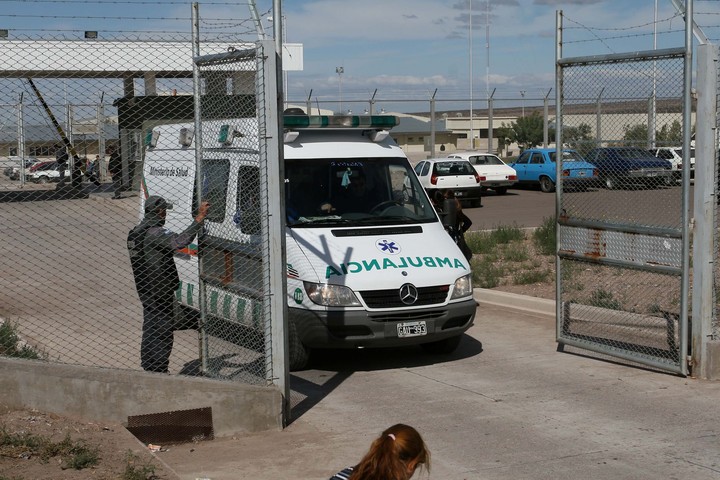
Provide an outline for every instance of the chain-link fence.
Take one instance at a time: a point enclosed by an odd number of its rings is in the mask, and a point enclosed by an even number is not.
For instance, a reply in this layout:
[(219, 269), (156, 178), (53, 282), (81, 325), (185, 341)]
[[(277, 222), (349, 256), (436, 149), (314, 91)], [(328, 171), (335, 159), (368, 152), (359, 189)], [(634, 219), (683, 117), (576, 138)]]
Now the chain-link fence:
[[(682, 168), (683, 148), (684, 48), (647, 54), (602, 56), (559, 60), (561, 93), (560, 118), (562, 144), (567, 148), (557, 166), (560, 191), (558, 198), (559, 227), (558, 294), (559, 305), (558, 336), (561, 343), (585, 348), (681, 373), (686, 372), (685, 347), (681, 344), (686, 338), (684, 309), (688, 303), (683, 284), (683, 241), (688, 237), (682, 192), (690, 180)], [(578, 154), (594, 166), (594, 179), (579, 178)]]
[[(275, 78), (268, 82), (267, 60), (275, 55), (240, 37), (246, 32), (221, 38), (169, 34), (163, 39), (128, 38), (67, 40), (66, 36), (2, 40), (3, 59), (0, 63), (0, 90), (3, 99), (17, 99), (0, 106), (0, 158), (4, 172), (0, 179), (0, 222), (5, 253), (0, 262), (0, 350), (2, 354), (69, 364), (206, 376), (263, 385), (276, 383), (278, 375), (272, 370), (268, 291), (268, 211), (267, 172), (260, 167), (259, 129), (277, 130), (277, 125), (264, 126), (266, 111), (277, 111), (277, 105), (265, 100), (277, 98)], [(243, 54), (224, 64), (197, 66), (192, 61), (242, 49)], [(198, 260), (198, 248), (208, 253)], [(211, 204), (207, 213), (200, 201)]]

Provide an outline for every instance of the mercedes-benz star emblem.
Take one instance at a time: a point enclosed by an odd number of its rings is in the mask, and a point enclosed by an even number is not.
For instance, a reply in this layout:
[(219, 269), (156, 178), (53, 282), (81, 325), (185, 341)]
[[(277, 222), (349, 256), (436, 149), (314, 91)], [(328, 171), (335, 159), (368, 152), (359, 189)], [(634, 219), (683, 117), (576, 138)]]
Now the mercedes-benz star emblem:
[(404, 305), (413, 305), (418, 299), (418, 293), (417, 288), (413, 285), (408, 283), (401, 286), (399, 290), (400, 299)]

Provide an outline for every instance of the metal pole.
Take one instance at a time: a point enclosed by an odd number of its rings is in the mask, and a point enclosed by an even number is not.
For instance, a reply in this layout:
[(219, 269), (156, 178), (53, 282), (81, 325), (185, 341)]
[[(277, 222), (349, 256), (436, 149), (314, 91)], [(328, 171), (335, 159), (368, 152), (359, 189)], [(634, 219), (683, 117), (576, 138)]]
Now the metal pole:
[[(196, 162), (195, 181), (196, 199), (198, 206), (202, 201), (202, 143), (201, 120), (201, 83), (200, 70), (197, 64), (193, 61), (193, 80), (194, 112), (195, 164)], [(208, 335), (205, 328), (207, 320), (206, 303), (206, 287), (203, 276), (204, 270), (204, 264), (200, 249), (200, 244), (198, 240), (198, 262), (199, 292), (198, 305), (200, 312), (200, 322), (198, 336), (202, 374), (207, 374), (209, 369), (208, 360), (209, 354)], [(192, 49), (194, 57), (198, 57), (200, 53), (199, 3), (195, 2), (191, 4), (192, 12)]]
[(686, 361), (688, 353), (688, 304), (690, 283), (689, 279), (690, 245), (689, 240), (690, 234), (689, 230), (690, 208), (690, 160), (689, 162), (692, 103), (691, 95), (692, 79), (693, 19), (693, 0), (687, 0), (685, 16), (685, 43), (683, 105), (683, 154), (687, 161), (683, 161), (682, 170), (682, 224), (683, 228), (682, 243), (682, 266), (680, 312), (680, 366), (682, 375), (688, 373), (688, 362)]
[[(285, 233), (285, 181), (282, 133), (283, 122), (281, 96), (277, 95), (277, 78), (282, 70), (281, 55), (267, 55), (262, 63), (263, 69), (264, 85), (258, 88), (258, 105), (264, 105), (264, 111), (261, 111), (260, 132), (261, 137), (260, 148), (261, 178), (266, 178), (266, 188), (261, 188), (261, 196), (266, 195), (262, 203), (267, 206), (266, 218), (263, 222), (263, 233), (268, 245), (267, 268), (265, 269), (268, 289), (264, 296), (264, 310), (269, 321), (269, 340), (266, 336), (266, 351), (271, 351), (271, 359), (266, 358), (273, 383), (281, 392), (283, 399), (282, 409), (283, 413), (282, 426), (286, 426), (290, 412), (289, 357), (287, 294), (285, 271), (286, 260)], [(268, 48), (264, 41), (259, 43), (264, 50)]]
[(601, 133), (601, 120), (602, 116), (601, 109), (602, 103), (601, 99), (604, 91), (604, 87), (602, 87), (596, 101), (596, 145), (597, 147), (601, 146), (601, 140), (602, 138)]
[(550, 89), (544, 98), (544, 113), (543, 136), (543, 147), (546, 148), (548, 147), (549, 139), (548, 140), (549, 134), (549, 125), (548, 98), (553, 89)]
[[(308, 95), (306, 102), (306, 111), (307, 115), (311, 115), (312, 103), (312, 92), (313, 90), (311, 89)], [(318, 110), (318, 115), (320, 115), (320, 113)]]
[(474, 141), (473, 116), (473, 61), (472, 57), (473, 55), (472, 46), (473, 42), (472, 29), (472, 4), (473, 0), (469, 0), (469, 33), (468, 37), (469, 43), (469, 115), (470, 126), (469, 128), (470, 146), (470, 150), (474, 150), (475, 146)]
[(488, 153), (495, 153), (493, 150), (494, 146), (493, 129), (493, 115), (494, 117), (493, 108), (493, 97), (496, 89), (494, 88), (492, 92), (488, 97)]
[(104, 91), (101, 95), (97, 110), (97, 123), (98, 149), (99, 161), (97, 167), (96, 165), (97, 170), (96, 174), (100, 182), (105, 182), (107, 175), (105, 159), (105, 151), (106, 147), (104, 126), (105, 122), (104, 107)]
[(437, 92), (437, 88), (436, 88), (430, 100), (430, 121), (431, 125), (430, 146), (431, 158), (436, 156), (436, 139), (435, 116), (435, 96)]
[(375, 97), (377, 93), (377, 89), (375, 89), (371, 98), (369, 102), (369, 114), (372, 115), (374, 114)]
[[(556, 240), (555, 251), (559, 251), (560, 243), (560, 239), (558, 223), (560, 217), (561, 207), (561, 180), (562, 139), (562, 103), (561, 105), (563, 83), (562, 79), (563, 73), (563, 69), (560, 60), (562, 57), (562, 39), (563, 17), (562, 10), (556, 10), (556, 52), (555, 57), (556, 61), (555, 70), (555, 92), (556, 104), (555, 108), (556, 124), (555, 140), (556, 144), (556, 177), (558, 181), (558, 186), (555, 193), (555, 222)], [(562, 283), (560, 258), (556, 253), (555, 259), (556, 303), (556, 341), (559, 341), (562, 330)]]
[(25, 184), (26, 179), (25, 176), (25, 163), (26, 155), (25, 148), (24, 125), (24, 117), (23, 92), (21, 92), (17, 109), (18, 144), (18, 155), (20, 159), (19, 173), (20, 185), (22, 188)]

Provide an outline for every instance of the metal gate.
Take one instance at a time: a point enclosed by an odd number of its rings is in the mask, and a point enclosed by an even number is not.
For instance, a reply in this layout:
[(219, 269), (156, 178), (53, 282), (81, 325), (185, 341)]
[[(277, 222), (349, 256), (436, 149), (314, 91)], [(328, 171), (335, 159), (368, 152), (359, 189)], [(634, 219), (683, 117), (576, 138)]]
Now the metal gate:
[[(689, 77), (686, 73), (691, 58), (686, 48), (586, 57), (562, 58), (562, 12), (558, 15), (556, 144), (564, 146), (562, 154), (557, 156), (557, 340), (561, 348), (568, 345), (681, 374), (687, 374), (687, 322), (689, 279), (688, 271), (689, 245), (688, 235), (690, 168), (689, 162), (679, 163), (670, 156), (689, 158)], [(573, 165), (579, 155), (596, 166), (593, 181), (575, 178)]]

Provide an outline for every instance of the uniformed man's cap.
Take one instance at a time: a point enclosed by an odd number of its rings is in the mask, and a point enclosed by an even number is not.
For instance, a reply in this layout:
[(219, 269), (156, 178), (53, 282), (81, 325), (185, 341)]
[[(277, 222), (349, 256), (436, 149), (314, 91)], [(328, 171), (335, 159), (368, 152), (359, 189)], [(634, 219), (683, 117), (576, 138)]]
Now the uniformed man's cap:
[(161, 210), (172, 209), (172, 204), (168, 202), (163, 198), (159, 196), (152, 195), (147, 198), (145, 202), (145, 213), (156, 212)]

